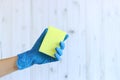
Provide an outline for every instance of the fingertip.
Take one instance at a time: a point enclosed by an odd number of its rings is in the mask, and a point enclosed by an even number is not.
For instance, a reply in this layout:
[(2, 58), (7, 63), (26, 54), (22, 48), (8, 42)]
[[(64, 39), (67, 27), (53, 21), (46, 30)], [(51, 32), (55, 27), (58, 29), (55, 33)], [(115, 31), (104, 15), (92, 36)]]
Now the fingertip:
[(60, 42), (60, 48), (63, 50), (65, 48), (65, 44), (62, 40), (62, 42)]
[(44, 32), (46, 33), (48, 30), (48, 28), (45, 28)]
[(57, 53), (54, 55), (57, 61), (59, 61), (61, 59), (59, 54)]
[(62, 54), (62, 50), (61, 49), (57, 47), (56, 50), (57, 53), (60, 57)]
[(64, 39), (64, 41), (68, 39), (69, 37), (69, 35), (67, 33)]

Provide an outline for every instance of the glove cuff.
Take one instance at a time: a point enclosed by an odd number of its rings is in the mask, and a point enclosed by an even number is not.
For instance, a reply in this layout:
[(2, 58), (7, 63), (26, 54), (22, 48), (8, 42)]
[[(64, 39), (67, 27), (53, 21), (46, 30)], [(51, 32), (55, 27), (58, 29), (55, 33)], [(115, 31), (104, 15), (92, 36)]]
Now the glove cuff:
[(30, 54), (30, 51), (29, 51), (16, 55), (18, 56), (18, 60), (17, 58), (16, 64), (19, 70), (21, 70), (29, 67), (33, 65), (33, 61), (32, 56), (33, 56), (31, 52)]

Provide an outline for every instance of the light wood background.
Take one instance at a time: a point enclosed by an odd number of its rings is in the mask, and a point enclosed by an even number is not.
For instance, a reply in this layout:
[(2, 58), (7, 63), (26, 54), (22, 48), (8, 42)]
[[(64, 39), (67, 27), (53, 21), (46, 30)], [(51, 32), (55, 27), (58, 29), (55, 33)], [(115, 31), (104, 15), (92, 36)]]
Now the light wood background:
[(14, 56), (31, 48), (34, 43), (41, 33), (48, 25), (52, 25), (57, 27), (66, 31), (70, 36), (66, 44), (66, 47), (64, 51), (64, 55), (62, 57), (62, 61), (54, 63), (42, 65), (35, 65), (27, 69), (20, 71), (18, 71), (4, 77), (0, 78), (0, 80), (120, 80), (120, 0), (0, 0), (0, 57), (1, 59), (6, 58), (13, 56)]

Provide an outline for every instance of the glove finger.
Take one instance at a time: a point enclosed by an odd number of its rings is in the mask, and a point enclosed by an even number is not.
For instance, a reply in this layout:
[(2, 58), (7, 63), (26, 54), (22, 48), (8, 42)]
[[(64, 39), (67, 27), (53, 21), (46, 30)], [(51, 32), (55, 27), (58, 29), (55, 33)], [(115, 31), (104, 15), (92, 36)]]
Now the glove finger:
[(65, 48), (65, 44), (62, 40), (62, 42), (60, 42), (60, 48), (63, 50)]
[(44, 38), (44, 37), (46, 34), (48, 30), (47, 27), (40, 36), (34, 45), (32, 49), (39, 49), (40, 46)]
[(67, 34), (64, 39), (65, 42), (69, 37), (69, 35)]
[(60, 57), (62, 54), (63, 54), (61, 49), (60, 48), (56, 48), (56, 51)]
[(59, 61), (61, 59), (59, 54), (57, 53), (53, 56), (55, 56), (57, 61)]

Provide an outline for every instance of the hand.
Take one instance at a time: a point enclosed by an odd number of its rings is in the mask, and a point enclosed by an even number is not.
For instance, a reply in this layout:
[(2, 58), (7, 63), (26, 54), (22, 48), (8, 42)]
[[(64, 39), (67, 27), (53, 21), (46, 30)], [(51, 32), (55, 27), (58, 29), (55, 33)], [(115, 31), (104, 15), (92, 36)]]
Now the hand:
[(56, 58), (53, 58), (47, 55), (42, 53), (43, 52), (39, 52), (39, 49), (44, 38), (48, 30), (49, 29), (45, 29), (44, 31), (36, 42), (32, 48), (32, 49), (18, 55), (18, 59), (16, 63), (16, 64), (18, 68), (18, 69), (22, 69), (32, 66), (34, 64), (41, 64), (53, 62), (58, 61), (60, 60), (60, 56), (64, 53), (62, 53), (63, 49), (64, 51), (65, 45), (64, 41), (65, 41), (68, 37), (68, 35), (66, 35), (65, 39), (63, 39), (65, 40), (61, 42), (60, 42), (59, 46), (60, 44), (60, 48), (56, 47), (55, 50), (56, 50), (55, 57)]

